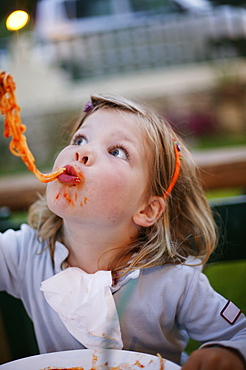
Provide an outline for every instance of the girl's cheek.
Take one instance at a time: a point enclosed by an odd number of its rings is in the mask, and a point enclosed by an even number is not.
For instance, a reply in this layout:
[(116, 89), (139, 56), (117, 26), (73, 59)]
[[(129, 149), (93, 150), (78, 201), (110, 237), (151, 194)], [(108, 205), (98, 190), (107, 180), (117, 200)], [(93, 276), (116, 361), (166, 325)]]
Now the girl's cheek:
[(65, 148), (61, 150), (61, 151), (57, 156), (54, 162), (53, 169), (60, 167), (64, 165), (68, 162), (68, 157), (67, 148), (69, 147), (65, 147)]
[(59, 198), (59, 191), (55, 190), (54, 188), (54, 184), (52, 183), (48, 183), (47, 186), (46, 190), (46, 194), (47, 204), (50, 210), (53, 211), (54, 200), (57, 198)]

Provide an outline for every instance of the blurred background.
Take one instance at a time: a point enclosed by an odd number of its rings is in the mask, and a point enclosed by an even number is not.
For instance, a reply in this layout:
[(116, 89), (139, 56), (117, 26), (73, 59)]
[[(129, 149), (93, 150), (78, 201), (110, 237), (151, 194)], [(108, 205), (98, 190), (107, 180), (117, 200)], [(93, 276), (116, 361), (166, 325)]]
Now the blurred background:
[[(193, 151), (199, 165), (206, 169), (214, 163), (227, 162), (235, 158), (230, 167), (235, 168), (237, 160), (246, 161), (246, 103), (246, 1), (240, 0), (76, 0), (0, 0), (0, 68), (13, 76), (17, 87), (16, 92), (23, 122), (27, 127), (26, 133), (29, 147), (33, 151), (38, 168), (43, 171), (50, 171), (57, 151), (66, 144), (65, 125), (79, 114), (92, 93), (108, 92), (126, 95), (143, 101), (153, 106), (159, 114), (167, 118)], [(9, 140), (0, 135), (0, 166), (0, 178), (19, 173), (27, 174), (26, 168), (20, 159), (11, 155), (8, 148)], [(244, 193), (246, 182), (245, 176), (236, 183), (232, 181), (240, 176), (229, 172), (219, 181), (215, 175), (205, 185), (208, 191), (220, 188), (227, 193)], [(0, 187), (6, 186), (1, 182)]]
[[(245, 286), (246, 272), (245, 253), (246, 127), (246, 0), (66, 0), (0, 0), (0, 69), (10, 73), (16, 82), (16, 93), (21, 112), (22, 121), (27, 127), (26, 135), (28, 144), (36, 159), (37, 167), (44, 172), (50, 172), (57, 152), (67, 144), (66, 124), (77, 118), (91, 94), (103, 92), (121, 94), (141, 100), (154, 107), (158, 113), (168, 119), (175, 129), (185, 140), (201, 170), (201, 177), (208, 199), (231, 197), (229, 203), (234, 206), (232, 213), (226, 204), (227, 235), (233, 235), (227, 246), (231, 253), (228, 259), (245, 259), (239, 263), (207, 270), (210, 279), (217, 290), (234, 301), (246, 313)], [(0, 231), (19, 225), (26, 217), (27, 208), (37, 197), (37, 192), (45, 192), (45, 187), (27, 169), (21, 159), (12, 155), (8, 147), (9, 141), (0, 134)], [(0, 338), (5, 347), (0, 347), (0, 363), (31, 354), (27, 351), (14, 354), (1, 331), (12, 332), (6, 327), (3, 331), (0, 316)], [(17, 341), (15, 348), (19, 349), (23, 339), (16, 338), (16, 329), (13, 336)], [(0, 116), (0, 133), (3, 129), (4, 118)], [(235, 255), (235, 245), (241, 254)], [(231, 275), (236, 283), (231, 285)]]

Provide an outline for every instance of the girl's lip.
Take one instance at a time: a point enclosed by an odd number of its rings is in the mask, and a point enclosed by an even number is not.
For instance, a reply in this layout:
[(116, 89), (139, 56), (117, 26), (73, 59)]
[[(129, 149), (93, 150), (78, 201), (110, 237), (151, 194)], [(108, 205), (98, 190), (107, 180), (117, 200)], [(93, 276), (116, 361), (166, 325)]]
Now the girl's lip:
[(58, 178), (59, 181), (66, 184), (72, 185), (81, 183), (81, 179), (78, 174), (78, 173), (74, 167), (70, 165), (65, 165), (67, 166), (62, 167), (66, 169), (66, 171), (59, 175)]

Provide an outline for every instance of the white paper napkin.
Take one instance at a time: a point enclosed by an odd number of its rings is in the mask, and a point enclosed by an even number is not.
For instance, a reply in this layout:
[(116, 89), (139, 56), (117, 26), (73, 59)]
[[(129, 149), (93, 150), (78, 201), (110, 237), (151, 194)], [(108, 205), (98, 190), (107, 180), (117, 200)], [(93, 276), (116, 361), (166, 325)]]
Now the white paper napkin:
[(89, 274), (78, 268), (74, 267), (70, 267), (65, 270), (42, 282), (41, 288), (48, 303), (55, 310), (70, 333), (81, 343), (88, 348), (105, 348), (122, 349), (123, 345), (121, 335), (119, 320), (114, 300), (111, 292), (112, 278), (110, 271), (99, 271), (94, 274)]

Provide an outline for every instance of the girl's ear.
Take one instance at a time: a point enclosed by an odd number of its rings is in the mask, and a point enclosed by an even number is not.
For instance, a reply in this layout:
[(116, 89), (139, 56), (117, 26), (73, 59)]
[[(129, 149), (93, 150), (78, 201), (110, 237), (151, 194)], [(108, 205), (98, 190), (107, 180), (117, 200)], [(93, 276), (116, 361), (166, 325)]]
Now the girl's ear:
[(133, 217), (133, 221), (139, 226), (147, 227), (153, 225), (159, 218), (162, 214), (164, 210), (165, 203), (163, 198), (158, 196), (151, 196), (147, 205), (142, 209), (136, 213), (135, 213)]

